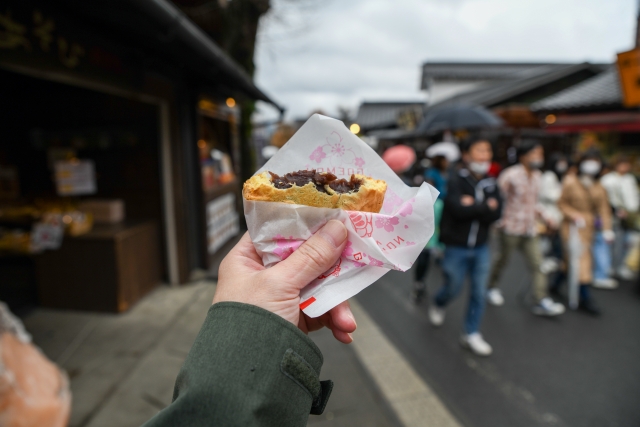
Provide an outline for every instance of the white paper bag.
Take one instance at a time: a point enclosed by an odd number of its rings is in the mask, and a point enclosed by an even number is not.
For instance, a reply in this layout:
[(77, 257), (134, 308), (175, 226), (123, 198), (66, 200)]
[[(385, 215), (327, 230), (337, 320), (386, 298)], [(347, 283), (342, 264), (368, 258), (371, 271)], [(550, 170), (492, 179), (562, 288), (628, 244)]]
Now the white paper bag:
[(348, 180), (352, 174), (361, 174), (386, 181), (388, 186), (381, 212), (377, 214), (337, 209), (320, 208), (276, 202), (250, 201), (244, 200), (244, 210), (250, 236), (265, 266), (269, 267), (285, 259), (329, 220), (334, 219), (342, 221), (348, 229), (348, 240), (341, 257), (334, 266), (307, 286), (301, 292), (301, 309), (311, 317), (317, 317), (366, 288), (391, 269), (405, 271), (409, 269), (434, 232), (434, 217), (433, 206), (438, 194), (437, 190), (425, 183), (419, 188), (407, 186), (370, 147), (349, 131), (341, 121), (315, 114), (297, 132), (256, 174), (268, 171), (281, 175), (294, 171), (315, 169), (319, 172), (329, 172)]

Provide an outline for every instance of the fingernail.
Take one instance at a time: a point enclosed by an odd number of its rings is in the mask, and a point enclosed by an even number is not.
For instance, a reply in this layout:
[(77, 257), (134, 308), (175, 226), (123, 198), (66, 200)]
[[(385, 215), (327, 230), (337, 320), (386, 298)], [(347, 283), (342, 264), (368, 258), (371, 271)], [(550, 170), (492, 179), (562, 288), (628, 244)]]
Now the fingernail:
[(338, 247), (345, 241), (347, 236), (347, 232), (346, 228), (342, 222), (335, 220), (331, 220), (322, 228), (320, 234), (324, 238), (336, 247)]
[(349, 307), (348, 310), (347, 314), (350, 319), (353, 320), (354, 324), (356, 327), (357, 329), (357, 323), (355, 317), (351, 311)]
[(353, 341), (353, 337), (351, 333), (347, 333), (348, 337), (349, 336), (351, 340), (352, 343)]

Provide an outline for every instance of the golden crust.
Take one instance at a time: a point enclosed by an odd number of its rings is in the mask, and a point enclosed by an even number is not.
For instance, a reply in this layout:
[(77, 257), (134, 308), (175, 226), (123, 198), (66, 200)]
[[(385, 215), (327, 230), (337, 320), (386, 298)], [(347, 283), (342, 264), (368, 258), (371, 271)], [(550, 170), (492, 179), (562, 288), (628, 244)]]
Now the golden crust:
[(387, 186), (385, 181), (375, 179), (362, 175), (356, 174), (355, 177), (361, 181), (359, 191), (351, 193), (337, 193), (327, 185), (326, 189), (329, 194), (319, 192), (311, 181), (303, 186), (294, 185), (286, 189), (279, 189), (273, 186), (268, 171), (254, 176), (245, 182), (243, 188), (243, 197), (248, 200), (261, 201), (271, 201), (310, 206), (314, 207), (337, 208), (348, 210), (378, 213), (382, 206)]

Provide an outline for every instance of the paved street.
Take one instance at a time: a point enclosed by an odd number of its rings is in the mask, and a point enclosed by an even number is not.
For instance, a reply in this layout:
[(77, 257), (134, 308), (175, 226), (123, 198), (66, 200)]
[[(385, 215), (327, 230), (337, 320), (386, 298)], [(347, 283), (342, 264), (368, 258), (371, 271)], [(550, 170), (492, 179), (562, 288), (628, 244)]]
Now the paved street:
[[(359, 325), (353, 345), (341, 345), (326, 331), (311, 334), (326, 358), (321, 377), (335, 380), (335, 390), (324, 415), (310, 417), (308, 426), (372, 426), (385, 427), (408, 426), (595, 426), (640, 426), (640, 408), (636, 402), (640, 392), (640, 366), (636, 361), (640, 350), (640, 336), (635, 327), (640, 321), (640, 301), (628, 283), (614, 292), (595, 291), (605, 315), (595, 319), (573, 311), (557, 319), (539, 319), (524, 309), (524, 296), (529, 277), (519, 256), (515, 256), (504, 277), (507, 305), (500, 308), (489, 307), (482, 331), (495, 350), (491, 358), (478, 358), (461, 349), (457, 341), (465, 301), (464, 294), (449, 309), (444, 327), (435, 329), (428, 324), (426, 304), (417, 306), (409, 300), (412, 275), (393, 271), (356, 297), (353, 306)], [(124, 315), (112, 315), (37, 309), (23, 319), (38, 345), (69, 373), (74, 398), (71, 427), (137, 426), (170, 402), (174, 379), (206, 314), (214, 288), (211, 283), (203, 282), (179, 288), (160, 287)], [(430, 272), (429, 287), (432, 294), (442, 280), (436, 266)]]
[[(457, 341), (462, 325), (462, 315), (466, 301), (466, 292), (448, 309), (445, 324), (437, 330), (428, 323), (426, 302), (417, 306), (409, 300), (412, 275), (393, 271), (357, 296), (358, 301), (462, 424), (468, 427), (525, 426), (640, 426), (640, 364), (637, 359), (640, 352), (640, 301), (631, 284), (624, 284), (616, 291), (593, 291), (604, 312), (601, 318), (593, 318), (581, 313), (570, 312), (557, 319), (539, 319), (525, 309), (524, 300), (529, 278), (521, 256), (515, 255), (502, 280), (506, 303), (502, 308), (488, 307), (482, 330), (485, 337), (495, 350), (490, 358), (478, 358), (461, 349)], [(435, 266), (430, 272), (428, 281), (431, 294), (435, 293), (441, 281), (440, 270)]]

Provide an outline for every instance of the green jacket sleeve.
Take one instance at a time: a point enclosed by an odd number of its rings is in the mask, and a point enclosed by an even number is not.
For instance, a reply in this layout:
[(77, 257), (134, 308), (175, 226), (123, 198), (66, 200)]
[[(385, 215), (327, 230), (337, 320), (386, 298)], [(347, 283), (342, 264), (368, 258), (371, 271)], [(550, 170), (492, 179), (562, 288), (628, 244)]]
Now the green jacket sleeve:
[(324, 409), (333, 385), (331, 381), (319, 382), (319, 375), (323, 360), (320, 350), (309, 338), (291, 323), (272, 313), (251, 305), (229, 302), (223, 302), (212, 306), (176, 380), (172, 403), (147, 422), (143, 427), (215, 426), (305, 426), (310, 413), (320, 414)]

